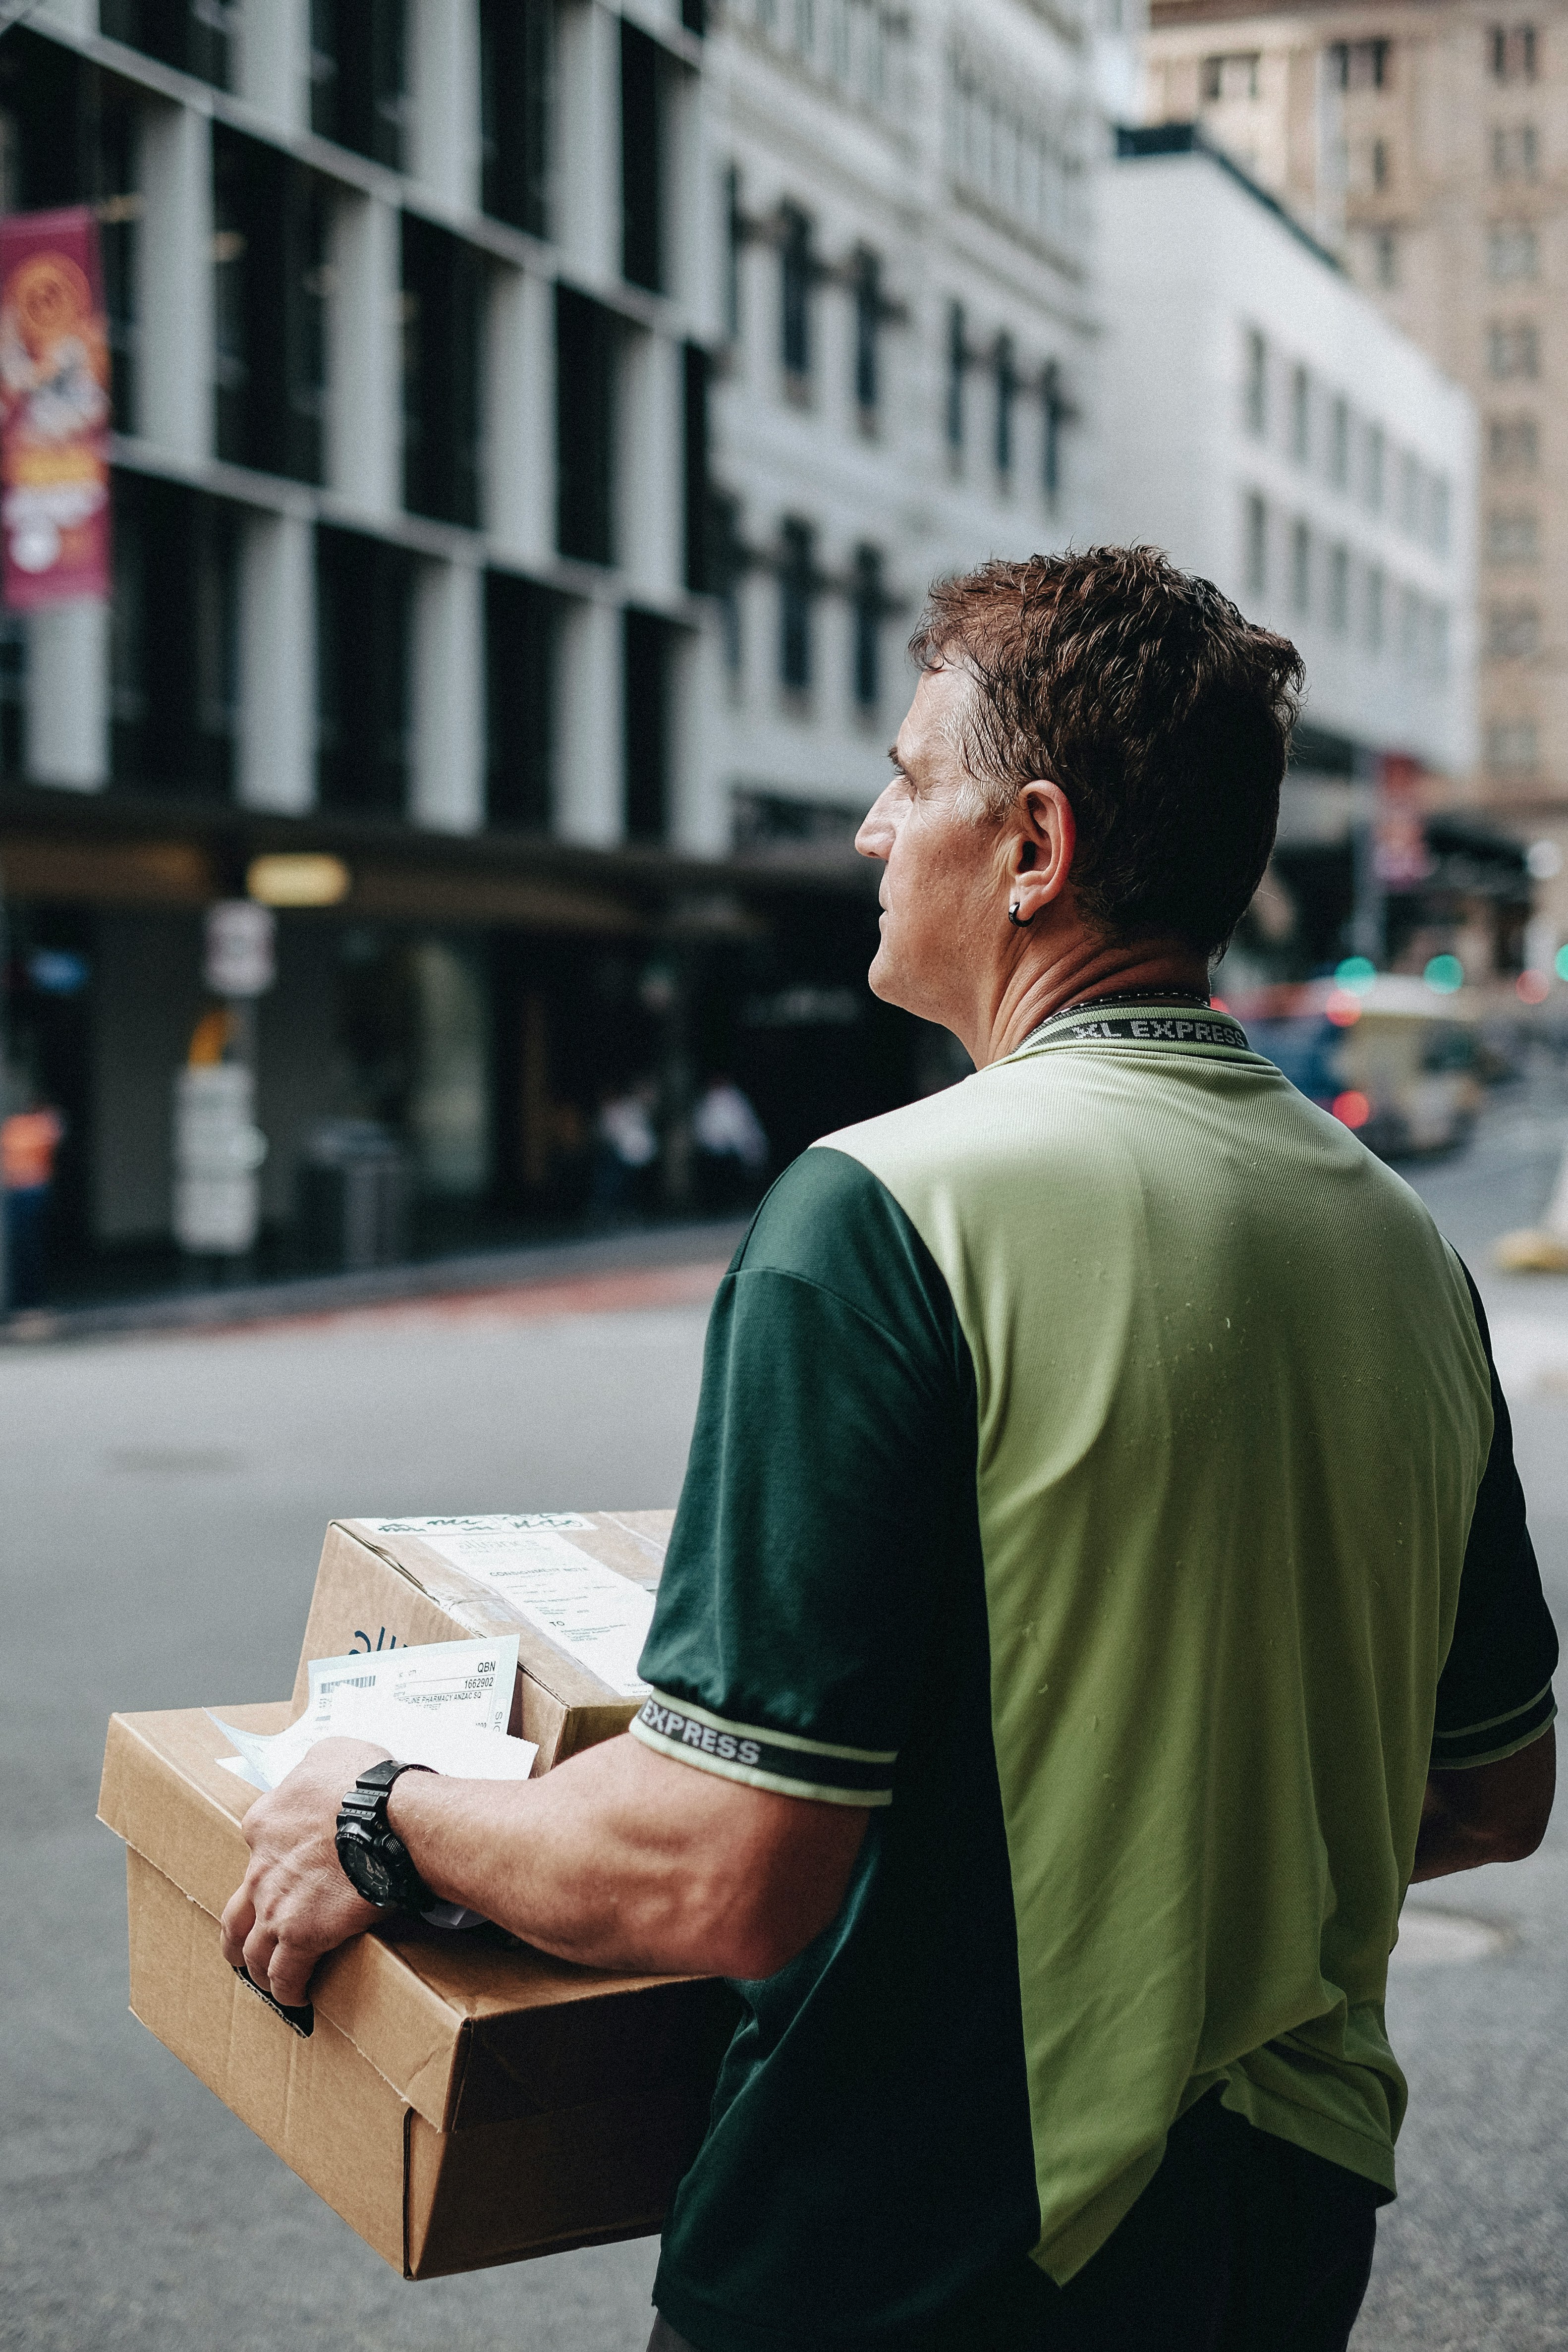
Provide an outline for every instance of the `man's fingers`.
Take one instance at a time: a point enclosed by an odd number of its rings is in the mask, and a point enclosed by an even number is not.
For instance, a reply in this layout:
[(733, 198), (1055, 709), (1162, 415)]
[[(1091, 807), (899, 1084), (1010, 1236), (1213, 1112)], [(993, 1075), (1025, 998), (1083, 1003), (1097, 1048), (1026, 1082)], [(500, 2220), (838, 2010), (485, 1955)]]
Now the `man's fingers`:
[(273, 1931), (258, 1923), (252, 1928), (243, 1946), (241, 1962), (247, 1973), (257, 1986), (265, 1989), (268, 1984), (270, 1964), (279, 1940)]
[(320, 1954), (313, 1950), (302, 1950), (295, 1946), (279, 1944), (272, 1956), (268, 1977), (269, 1989), (275, 2000), (284, 2007), (301, 2006), (307, 2001), (310, 1980)]
[(248, 1876), (226, 1904), (221, 1921), (222, 1955), (230, 1966), (242, 1965), (244, 1946), (256, 1923), (254, 1904), (248, 1893)]

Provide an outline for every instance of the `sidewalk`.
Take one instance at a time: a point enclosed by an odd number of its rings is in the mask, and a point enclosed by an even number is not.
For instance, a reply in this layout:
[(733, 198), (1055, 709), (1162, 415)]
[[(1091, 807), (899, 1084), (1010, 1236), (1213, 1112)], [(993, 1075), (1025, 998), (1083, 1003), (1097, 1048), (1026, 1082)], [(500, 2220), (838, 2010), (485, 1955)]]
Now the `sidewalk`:
[(725, 1219), (627, 1231), (583, 1240), (468, 1255), (358, 1272), (290, 1278), (221, 1289), (169, 1293), (103, 1305), (28, 1310), (0, 1318), (0, 1348), (58, 1344), (163, 1330), (215, 1332), (236, 1328), (322, 1318), (422, 1301), (480, 1307), (504, 1297), (510, 1312), (568, 1313), (686, 1302), (693, 1274), (711, 1290), (711, 1270), (728, 1260), (746, 1230), (747, 1219)]

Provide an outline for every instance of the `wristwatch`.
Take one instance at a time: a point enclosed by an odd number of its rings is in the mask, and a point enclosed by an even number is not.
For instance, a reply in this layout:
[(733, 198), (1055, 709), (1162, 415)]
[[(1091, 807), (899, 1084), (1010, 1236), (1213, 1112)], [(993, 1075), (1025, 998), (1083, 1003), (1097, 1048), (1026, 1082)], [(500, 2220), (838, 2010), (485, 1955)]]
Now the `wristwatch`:
[(385, 1911), (424, 1912), (438, 1900), (420, 1878), (401, 1840), (387, 1823), (386, 1810), (391, 1789), (402, 1772), (434, 1769), (386, 1759), (365, 1769), (343, 1800), (337, 1817), (335, 1845), (342, 1866), (353, 1886), (367, 1901)]

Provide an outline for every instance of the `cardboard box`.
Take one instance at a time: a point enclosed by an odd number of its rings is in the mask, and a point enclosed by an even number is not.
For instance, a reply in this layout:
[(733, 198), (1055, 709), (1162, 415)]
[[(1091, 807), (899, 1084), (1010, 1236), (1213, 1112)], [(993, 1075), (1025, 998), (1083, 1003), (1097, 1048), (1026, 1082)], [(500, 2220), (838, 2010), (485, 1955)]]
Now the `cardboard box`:
[[(384, 1525), (343, 1518), (328, 1527), (293, 1691), (296, 1714), (308, 1701), (308, 1669), (311, 1659), (493, 1633), (519, 1635), (518, 1701), (510, 1729), (538, 1745), (536, 1776), (573, 1753), (626, 1729), (641, 1702), (613, 1688), (551, 1639), (499, 1592), (447, 1558), (415, 1532), (387, 1532)], [(647, 1591), (656, 1589), (674, 1513), (648, 1511), (535, 1514), (537, 1521), (597, 1562)]]
[[(127, 1843), (132, 2011), (368, 2242), (407, 2279), (439, 2275), (656, 2231), (672, 2188), (700, 2139), (718, 2063), (734, 2021), (734, 1998), (717, 1981), (618, 1977), (549, 1958), (485, 1928), (456, 1936), (401, 1919), (353, 1940), (318, 1967), (308, 2009), (285, 2014), (222, 1960), (217, 1922), (249, 1859), (239, 1823), (256, 1793), (216, 1762), (226, 1743), (201, 1709), (110, 1718), (99, 1816)], [(295, 1711), (286, 1702), (217, 1710), (257, 1731), (280, 1730)]]

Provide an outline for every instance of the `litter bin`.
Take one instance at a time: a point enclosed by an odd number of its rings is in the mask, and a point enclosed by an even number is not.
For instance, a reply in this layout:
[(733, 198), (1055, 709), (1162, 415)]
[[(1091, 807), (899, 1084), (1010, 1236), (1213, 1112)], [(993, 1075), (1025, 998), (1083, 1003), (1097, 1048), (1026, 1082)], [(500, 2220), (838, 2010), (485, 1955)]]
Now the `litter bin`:
[(308, 1136), (297, 1175), (300, 1224), (304, 1254), (312, 1264), (345, 1269), (359, 1269), (397, 1263), (406, 1256), (409, 1185), (406, 1161), (395, 1139), (379, 1123), (365, 1119), (342, 1118), (321, 1122)]

